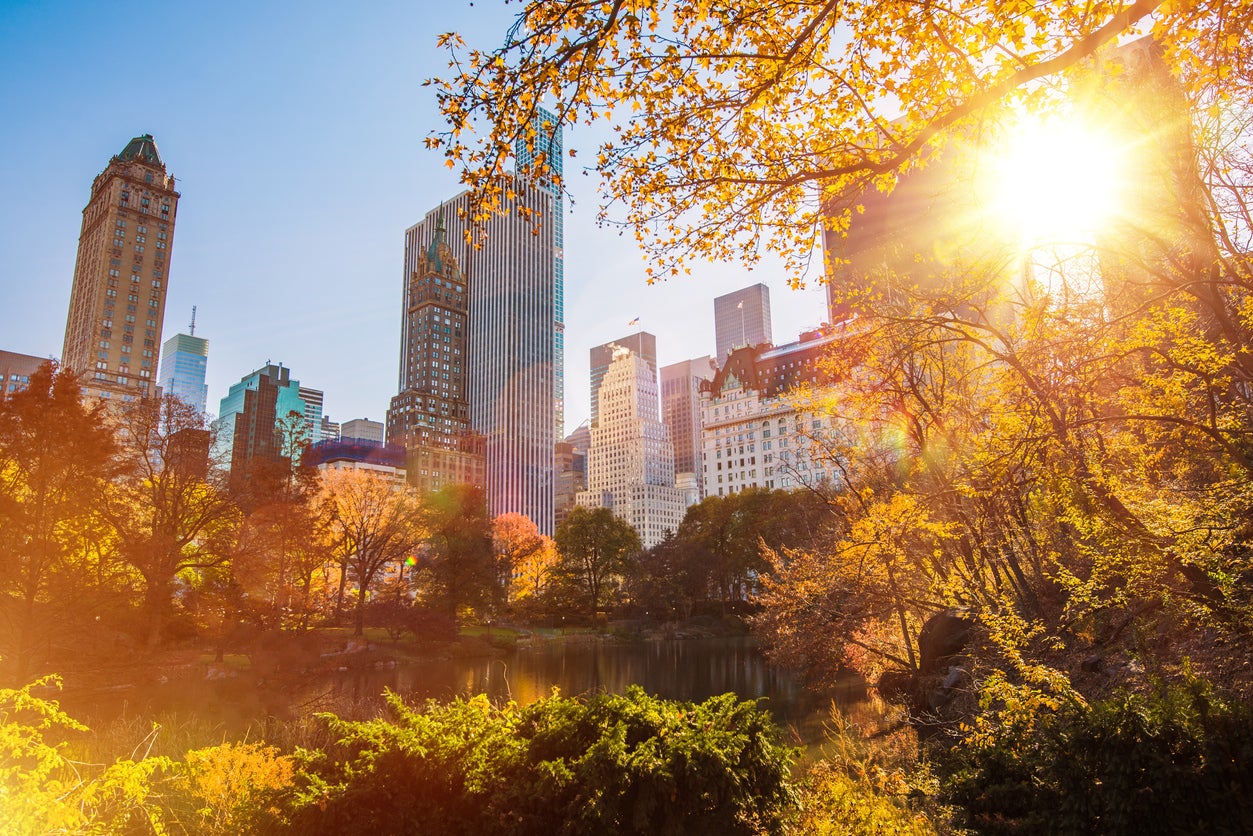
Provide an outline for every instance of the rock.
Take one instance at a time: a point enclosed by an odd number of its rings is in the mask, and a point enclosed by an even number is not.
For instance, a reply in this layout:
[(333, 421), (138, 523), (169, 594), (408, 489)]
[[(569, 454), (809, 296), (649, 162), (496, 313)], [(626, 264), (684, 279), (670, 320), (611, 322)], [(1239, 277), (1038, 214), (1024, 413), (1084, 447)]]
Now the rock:
[(968, 644), (976, 622), (965, 608), (951, 608), (932, 615), (923, 626), (919, 636), (919, 664), (921, 674), (934, 674), (940, 671), (945, 660), (962, 652)]

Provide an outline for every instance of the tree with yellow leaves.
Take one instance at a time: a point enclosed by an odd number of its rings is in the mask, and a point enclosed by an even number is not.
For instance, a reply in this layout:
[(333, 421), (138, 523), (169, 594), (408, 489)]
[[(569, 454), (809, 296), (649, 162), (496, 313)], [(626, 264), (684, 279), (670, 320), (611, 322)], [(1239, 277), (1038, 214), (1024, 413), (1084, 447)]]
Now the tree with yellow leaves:
[[(426, 139), (480, 196), (479, 212), (502, 211), (507, 183), (502, 178), (517, 142), (537, 148), (538, 114), (547, 97), (558, 124), (602, 126), (607, 136), (589, 166), (600, 175), (607, 204), (601, 217), (631, 228), (651, 258), (652, 278), (678, 274), (692, 258), (753, 263), (768, 249), (781, 254), (793, 275), (802, 275), (823, 232), (844, 230), (857, 205), (838, 201), (875, 187), (889, 190), (898, 174), (926, 164), (954, 136), (969, 135), (1015, 111), (1046, 109), (1068, 77), (1102, 59), (1110, 47), (1149, 34), (1162, 46), (1165, 62), (1193, 102), (1207, 96), (1247, 102), (1253, 12), (1243, 4), (1170, 3), (1159, 0), (1033, 3), (913, 2), (806, 0), (796, 3), (668, 3), (657, 0), (533, 0), (526, 2), (500, 47), (470, 50), (455, 32), (438, 41), (450, 54), (449, 73), (431, 81), (449, 126)], [(542, 153), (527, 174), (549, 174)]]

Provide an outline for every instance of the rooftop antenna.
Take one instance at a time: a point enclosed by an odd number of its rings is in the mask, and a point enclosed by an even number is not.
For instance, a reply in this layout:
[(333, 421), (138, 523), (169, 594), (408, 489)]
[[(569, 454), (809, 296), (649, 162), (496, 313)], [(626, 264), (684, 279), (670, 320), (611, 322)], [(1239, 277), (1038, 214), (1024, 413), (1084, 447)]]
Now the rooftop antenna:
[(195, 323), (197, 307), (194, 304), (192, 310), (192, 315), (190, 324), (189, 329), (189, 335), (194, 336)]

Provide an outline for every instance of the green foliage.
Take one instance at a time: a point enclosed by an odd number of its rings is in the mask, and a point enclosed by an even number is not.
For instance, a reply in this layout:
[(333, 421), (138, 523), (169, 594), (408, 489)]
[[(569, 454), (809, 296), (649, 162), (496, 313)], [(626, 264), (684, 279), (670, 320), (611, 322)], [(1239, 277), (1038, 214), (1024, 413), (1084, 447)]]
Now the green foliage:
[(1188, 678), (1183, 685), (1161, 686), (1149, 696), (1123, 694), (1090, 706), (1071, 699), (1049, 710), (1043, 701), (1026, 699), (1004, 702), (981, 718), (958, 747), (938, 759), (946, 799), (964, 811), (970, 825), (985, 833), (1018, 834), (1070, 832), (1194, 834), (1245, 833), (1253, 824), (1253, 711), (1247, 705), (1221, 700), (1197, 679)]
[(615, 591), (628, 560), (640, 549), (640, 538), (630, 524), (614, 515), (610, 509), (600, 508), (591, 509), (575, 507), (557, 530), (556, 541), (559, 554), (557, 574), (560, 581), (580, 589), (586, 596), (585, 604), (593, 614), (604, 605)]
[(837, 709), (832, 707), (822, 759), (810, 766), (798, 788), (798, 799), (789, 821), (789, 833), (822, 836), (850, 836), (865, 834), (880, 836), (921, 836), (948, 831), (947, 815), (928, 799), (934, 795), (936, 782), (927, 768), (917, 762), (917, 739), (910, 729), (897, 730), (872, 742)]
[(419, 584), (425, 603), (442, 608), (453, 618), (463, 609), (482, 610), (500, 599), (503, 591), (498, 582), (492, 538), (493, 523), (487, 509), (485, 492), (478, 488), (466, 485), (449, 485), (428, 496), (424, 519), (428, 534), (420, 563), (424, 576)]
[(150, 800), (153, 776), (171, 767), (167, 758), (151, 758), (139, 763), (122, 759), (93, 777), (91, 767), (68, 759), (66, 735), (86, 729), (62, 711), (57, 702), (33, 695), (32, 690), (60, 685), (60, 679), (47, 676), (19, 689), (0, 689), (0, 832), (14, 836), (60, 832), (102, 834), (126, 831), (164, 833), (161, 812)]
[(453, 619), (441, 612), (390, 596), (375, 598), (366, 605), (364, 619), (367, 627), (382, 627), (393, 641), (399, 641), (406, 632), (419, 641), (453, 641), (457, 635), (456, 625)]
[(675, 834), (780, 832), (782, 808), (792, 796), (787, 776), (793, 753), (780, 743), (766, 713), (727, 694), (698, 705), (658, 700), (633, 687), (625, 696), (601, 695), (583, 701), (554, 696), (523, 708), (513, 704), (496, 709), (483, 697), (415, 710), (389, 694), (394, 719), (352, 722), (326, 717), (339, 741), (324, 754), (305, 754), (299, 797), (291, 816), (292, 831), (304, 834), (393, 832), (445, 834), (505, 832), (515, 834)]

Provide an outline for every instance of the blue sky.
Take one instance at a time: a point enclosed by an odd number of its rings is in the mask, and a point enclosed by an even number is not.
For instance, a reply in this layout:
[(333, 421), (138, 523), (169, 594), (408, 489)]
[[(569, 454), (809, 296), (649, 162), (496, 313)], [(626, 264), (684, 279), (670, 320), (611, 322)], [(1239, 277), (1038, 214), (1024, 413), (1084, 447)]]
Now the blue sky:
[[(211, 412), (231, 383), (268, 361), (284, 363), (301, 382), (326, 391), (325, 412), (335, 421), (366, 417), (380, 421), (396, 388), (404, 230), (460, 187), (438, 153), (425, 150), (421, 140), (440, 125), (433, 94), (420, 83), (443, 69), (446, 58), (434, 45), (438, 33), (457, 30), (472, 47), (497, 45), (519, 6), (487, 1), (334, 3), (320, 2), (114, 4), (0, 0), (0, 252), (0, 350), (60, 356), (81, 216), (92, 180), (133, 135), (152, 132), (182, 195), (172, 253), (164, 336), (185, 330), (193, 304), (198, 306), (197, 335), (210, 339), (208, 382)], [(630, 332), (626, 322), (639, 315), (643, 329), (656, 333), (661, 364), (714, 352), (712, 297), (761, 280), (771, 287), (775, 342), (784, 342), (823, 319), (822, 290), (788, 291), (786, 276), (770, 262), (750, 272), (741, 265), (694, 265), (692, 277), (648, 287), (642, 257), (629, 237), (596, 226), (595, 179), (566, 170), (576, 198), (566, 217), (566, 410), (568, 431), (588, 415), (588, 348)], [(566, 132), (565, 145), (592, 159), (596, 138), (576, 130)]]

